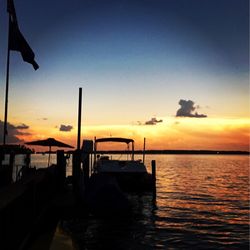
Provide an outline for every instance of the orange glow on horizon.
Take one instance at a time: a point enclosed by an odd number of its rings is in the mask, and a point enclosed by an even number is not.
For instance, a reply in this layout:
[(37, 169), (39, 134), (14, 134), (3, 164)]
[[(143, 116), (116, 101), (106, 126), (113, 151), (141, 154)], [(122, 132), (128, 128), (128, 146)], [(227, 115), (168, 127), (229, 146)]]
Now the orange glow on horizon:
[[(143, 138), (146, 137), (146, 149), (166, 149), (201, 150), (236, 150), (249, 151), (250, 129), (250, 119), (245, 118), (237, 119), (232, 119), (204, 118), (200, 119), (192, 118), (183, 118), (167, 117), (164, 122), (156, 125), (106, 125), (84, 126), (81, 128), (82, 134), (82, 139), (90, 139), (113, 136), (114, 137), (120, 137), (133, 138), (135, 141), (135, 149), (142, 149), (143, 145)], [(56, 127), (49, 129), (42, 127), (38, 127), (29, 131), (31, 135), (18, 136), (25, 141), (29, 141), (53, 137), (75, 147), (76, 143), (77, 128), (75, 127), (69, 132), (62, 132)]]

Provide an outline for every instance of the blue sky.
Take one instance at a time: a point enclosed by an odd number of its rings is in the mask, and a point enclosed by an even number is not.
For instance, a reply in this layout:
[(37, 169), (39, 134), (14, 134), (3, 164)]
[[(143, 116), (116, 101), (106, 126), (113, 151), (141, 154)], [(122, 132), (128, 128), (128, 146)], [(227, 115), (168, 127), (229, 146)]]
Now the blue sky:
[[(23, 62), (18, 52), (11, 52), (10, 103), (10, 120), (31, 123), (43, 117), (47, 118), (48, 126), (59, 123), (71, 124), (76, 122), (78, 87), (83, 86), (85, 124), (129, 124), (155, 116), (160, 117), (175, 116), (180, 99), (193, 100), (200, 108), (199, 112), (212, 116), (227, 117), (246, 117), (249, 113), (249, 57), (248, 21), (249, 17), (248, 0), (148, 0), (134, 1), (130, 0), (112, 1), (97, 0), (79, 1), (45, 1), (16, 0), (15, 5), (20, 28), (36, 55), (36, 60), (41, 68), (35, 72), (31, 66)], [(1, 101), (0, 106), (3, 111), (7, 34), (7, 24), (6, 1), (0, 0), (0, 11), (5, 14), (0, 16), (0, 29), (2, 33), (0, 44), (0, 51), (3, 56), (0, 59)]]

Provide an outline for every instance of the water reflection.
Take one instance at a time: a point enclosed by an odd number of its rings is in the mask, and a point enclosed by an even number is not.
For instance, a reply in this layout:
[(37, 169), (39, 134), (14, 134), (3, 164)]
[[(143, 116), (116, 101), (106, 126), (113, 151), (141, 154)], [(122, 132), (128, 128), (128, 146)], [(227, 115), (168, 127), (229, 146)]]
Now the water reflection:
[(146, 157), (146, 163), (149, 167), (151, 160), (155, 159), (157, 163), (157, 207), (153, 207), (151, 195), (142, 196), (132, 195), (128, 197), (133, 204), (133, 212), (131, 217), (102, 219), (91, 217), (65, 222), (70, 230), (80, 249), (249, 249), (249, 156), (191, 155), (153, 155)]
[(177, 230), (181, 230), (183, 238), (181, 242), (189, 245), (192, 238), (192, 234), (199, 235), (195, 242), (202, 248), (202, 240), (208, 243), (207, 247), (217, 244), (217, 248), (225, 248), (229, 246), (233, 247), (238, 244), (242, 247), (248, 247), (248, 225), (249, 227), (248, 212), (249, 196), (248, 157), (236, 156), (161, 156), (165, 158), (165, 166), (158, 164), (158, 194), (157, 203), (159, 208), (156, 214), (157, 218), (156, 222), (157, 228), (169, 228)]

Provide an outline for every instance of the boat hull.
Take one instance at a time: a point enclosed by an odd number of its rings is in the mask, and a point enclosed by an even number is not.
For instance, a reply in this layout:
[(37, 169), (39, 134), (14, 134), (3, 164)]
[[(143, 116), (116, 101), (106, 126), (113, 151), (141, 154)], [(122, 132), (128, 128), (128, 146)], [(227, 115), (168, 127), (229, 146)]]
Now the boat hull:
[(90, 178), (86, 190), (86, 202), (90, 212), (98, 216), (118, 216), (130, 214), (131, 208), (129, 201), (117, 182), (116, 178), (110, 175), (102, 174), (93, 174)]
[(153, 181), (152, 175), (148, 173), (138, 173), (132, 172), (134, 173), (111, 172), (107, 172), (105, 173), (101, 173), (102, 175), (111, 176), (116, 179), (117, 183), (122, 191), (127, 192), (145, 192), (152, 191), (154, 182)]

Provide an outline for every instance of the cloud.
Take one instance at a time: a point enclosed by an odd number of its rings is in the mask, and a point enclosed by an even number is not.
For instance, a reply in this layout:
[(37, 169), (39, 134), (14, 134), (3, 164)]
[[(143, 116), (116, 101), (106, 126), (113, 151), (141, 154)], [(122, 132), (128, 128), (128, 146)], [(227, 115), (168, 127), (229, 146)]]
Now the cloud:
[(65, 125), (61, 124), (60, 127), (60, 129), (59, 130), (63, 132), (70, 132), (73, 128), (73, 126), (69, 125)]
[(197, 108), (201, 108), (200, 107), (198, 104), (195, 108), (194, 103), (192, 100), (185, 100), (181, 99), (179, 102), (179, 105), (182, 107), (177, 111), (176, 116), (177, 117), (187, 117), (204, 118), (208, 116), (206, 115), (202, 114), (198, 114), (196, 111), (193, 115), (192, 111), (193, 113)]
[[(24, 141), (17, 137), (19, 136), (30, 135), (30, 133), (26, 132), (22, 132), (19, 130), (25, 130), (29, 128), (29, 126), (28, 126), (23, 123), (20, 125), (16, 126), (12, 124), (8, 123), (7, 124), (7, 129), (8, 133), (6, 139), (7, 143), (21, 143)], [(3, 134), (4, 126), (4, 122), (0, 120), (0, 142), (4, 141), (3, 140)]]
[(23, 123), (24, 124), (19, 125), (14, 128), (18, 129), (22, 129), (20, 130), (27, 129), (30, 127), (28, 126)]
[(164, 121), (162, 120), (158, 120), (155, 118), (151, 118), (151, 120), (145, 122), (144, 125), (157, 125), (155, 124), (160, 123)]
[(42, 118), (38, 118), (37, 120), (47, 121), (49, 119), (45, 117)]

